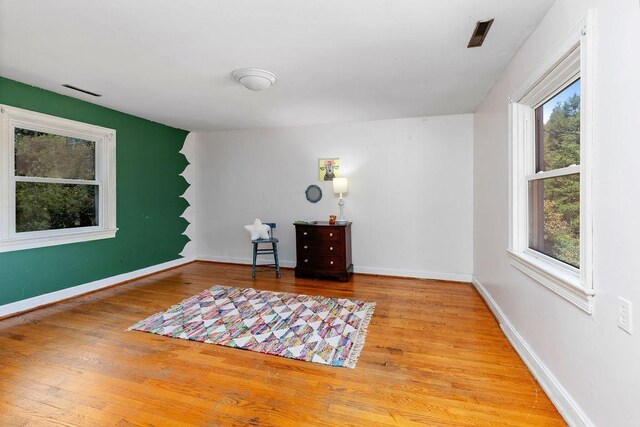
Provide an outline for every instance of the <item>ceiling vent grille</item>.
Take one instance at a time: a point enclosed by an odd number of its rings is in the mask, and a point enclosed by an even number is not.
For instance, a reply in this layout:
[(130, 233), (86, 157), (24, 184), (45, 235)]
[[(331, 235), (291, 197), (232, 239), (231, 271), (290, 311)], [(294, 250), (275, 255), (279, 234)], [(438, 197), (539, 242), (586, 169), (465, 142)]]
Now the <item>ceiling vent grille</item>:
[(73, 90), (77, 91), (96, 97), (101, 97), (102, 95), (97, 93), (86, 90), (67, 84), (63, 84), (62, 86)]
[(468, 44), (467, 48), (481, 47), (493, 23), (494, 19), (491, 19), (486, 21), (478, 21), (475, 29)]

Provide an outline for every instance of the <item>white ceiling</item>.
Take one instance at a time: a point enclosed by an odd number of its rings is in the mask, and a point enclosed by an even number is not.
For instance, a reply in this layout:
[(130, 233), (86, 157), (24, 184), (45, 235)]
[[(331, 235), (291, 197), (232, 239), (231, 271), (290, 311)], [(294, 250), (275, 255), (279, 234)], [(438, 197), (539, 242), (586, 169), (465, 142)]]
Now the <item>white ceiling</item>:
[[(187, 130), (217, 130), (305, 125), (473, 112), (506, 65), (549, 8), (554, 0), (108, 0), (0, 0), (0, 75), (57, 92)], [(278, 75), (278, 84), (263, 92), (252, 92), (233, 82), (231, 71), (244, 67), (266, 68)], [(466, 46), (477, 20), (496, 18), (483, 47), (467, 50)], [(61, 87), (65, 83), (103, 94), (99, 99)]]

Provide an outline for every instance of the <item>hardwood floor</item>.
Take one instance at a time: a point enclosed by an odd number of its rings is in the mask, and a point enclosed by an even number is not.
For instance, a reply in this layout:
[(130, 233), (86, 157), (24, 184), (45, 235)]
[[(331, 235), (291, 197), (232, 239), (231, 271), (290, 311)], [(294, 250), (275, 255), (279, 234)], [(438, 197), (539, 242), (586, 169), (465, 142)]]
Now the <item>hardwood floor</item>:
[[(169, 426), (196, 425), (280, 426), (489, 425), (564, 425), (562, 418), (505, 338), (492, 315), (472, 286), (458, 283), (357, 275), (348, 283), (294, 279), (292, 270), (284, 270), (281, 280), (265, 272), (252, 283), (250, 267), (198, 262), (36, 311), (0, 321), (0, 426), (47, 425), (146, 425)], [(337, 368), (214, 345), (125, 330), (134, 323), (216, 284), (360, 299), (378, 302), (356, 370)]]

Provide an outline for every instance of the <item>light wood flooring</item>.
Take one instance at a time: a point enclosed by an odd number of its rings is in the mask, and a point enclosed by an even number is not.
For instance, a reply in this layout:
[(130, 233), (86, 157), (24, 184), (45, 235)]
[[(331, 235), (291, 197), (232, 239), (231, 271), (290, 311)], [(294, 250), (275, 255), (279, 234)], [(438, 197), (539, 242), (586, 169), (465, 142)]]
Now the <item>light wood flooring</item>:
[[(504, 336), (494, 318), (474, 288), (469, 284), (424, 280), (357, 275), (348, 283), (294, 279), (292, 270), (284, 270), (281, 280), (265, 272), (252, 283), (248, 266), (198, 262), (35, 311), (0, 321), (0, 426), (46, 425), (129, 426), (235, 425), (240, 426), (348, 426), (427, 425), (434, 426), (565, 425), (561, 417)], [(375, 301), (377, 305), (356, 370), (332, 367), (247, 351), (138, 332), (126, 332), (127, 326), (216, 284)]]

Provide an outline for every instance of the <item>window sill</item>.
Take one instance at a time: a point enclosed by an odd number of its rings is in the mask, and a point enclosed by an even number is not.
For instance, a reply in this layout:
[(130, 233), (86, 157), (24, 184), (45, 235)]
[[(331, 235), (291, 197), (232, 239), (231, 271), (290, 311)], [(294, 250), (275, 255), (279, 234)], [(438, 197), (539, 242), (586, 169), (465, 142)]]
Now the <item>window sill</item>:
[(105, 229), (107, 230), (73, 231), (44, 235), (37, 233), (29, 233), (29, 235), (24, 237), (16, 237), (5, 240), (0, 240), (0, 253), (53, 246), (90, 241), (103, 239), (114, 238), (118, 229)]
[(572, 273), (551, 265), (542, 260), (525, 253), (521, 253), (511, 250), (506, 250), (511, 260), (511, 265), (535, 280), (539, 283), (589, 314), (592, 314), (592, 299), (596, 292), (581, 285), (579, 276)]

